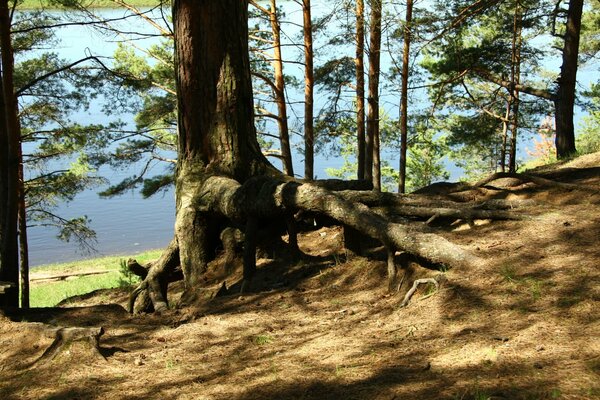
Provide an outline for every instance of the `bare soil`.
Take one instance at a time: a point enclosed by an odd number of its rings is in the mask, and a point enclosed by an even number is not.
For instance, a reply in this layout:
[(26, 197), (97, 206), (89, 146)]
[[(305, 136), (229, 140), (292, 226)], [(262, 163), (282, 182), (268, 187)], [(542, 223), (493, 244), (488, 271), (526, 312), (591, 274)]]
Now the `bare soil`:
[[(488, 261), (475, 268), (456, 268), (445, 272), (447, 280), (431, 297), (430, 288), (421, 288), (407, 307), (399, 308), (403, 296), (387, 291), (385, 262), (344, 254), (341, 228), (327, 227), (301, 235), (300, 246), (313, 259), (292, 264), (259, 259), (259, 272), (250, 293), (212, 297), (223, 282), (222, 265), (217, 261), (195, 305), (160, 315), (129, 316), (122, 307), (127, 301), (127, 290), (102, 291), (70, 300), (68, 308), (35, 310), (11, 319), (0, 316), (0, 399), (589, 399), (600, 397), (600, 192), (589, 188), (600, 187), (600, 152), (540, 171), (545, 178), (586, 186), (586, 191), (504, 181), (490, 183), (496, 187), (471, 193), (478, 200), (494, 198), (513, 200), (521, 206), (517, 211), (529, 217), (520, 221), (478, 221), (473, 225), (457, 221), (436, 228), (442, 235)], [(106, 332), (100, 339), (102, 357), (85, 357), (86, 352), (75, 347), (51, 362), (36, 362), (53, 341), (52, 327), (103, 327)], [(239, 272), (227, 280), (236, 290)], [(182, 289), (173, 284), (171, 302)]]

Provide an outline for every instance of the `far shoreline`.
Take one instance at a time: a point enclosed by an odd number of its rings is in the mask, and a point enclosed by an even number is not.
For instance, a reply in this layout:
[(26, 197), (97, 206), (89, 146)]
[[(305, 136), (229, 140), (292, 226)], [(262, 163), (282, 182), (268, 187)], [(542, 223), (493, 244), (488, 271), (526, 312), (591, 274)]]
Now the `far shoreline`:
[[(25, 0), (15, 8), (19, 11), (50, 10), (67, 10), (67, 7), (58, 7), (49, 4), (49, 1), (45, 0)], [(118, 9), (123, 7), (109, 0), (92, 0), (87, 4), (86, 8), (95, 9)], [(161, 0), (128, 0), (127, 3), (134, 7), (153, 7), (161, 4)]]

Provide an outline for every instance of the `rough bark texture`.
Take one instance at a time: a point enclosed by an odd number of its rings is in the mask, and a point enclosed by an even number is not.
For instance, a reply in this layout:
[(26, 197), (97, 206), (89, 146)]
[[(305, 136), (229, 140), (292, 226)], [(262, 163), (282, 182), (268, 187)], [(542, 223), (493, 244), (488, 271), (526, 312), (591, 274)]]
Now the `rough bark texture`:
[(369, 56), (369, 66), (368, 101), (367, 124), (367, 152), (368, 156), (365, 166), (366, 170), (365, 177), (372, 180), (375, 191), (381, 188), (380, 165), (379, 142), (379, 88), (380, 66), (381, 28), (382, 6), (381, 0), (372, 0), (371, 5), (371, 14)]
[(403, 50), (402, 73), (401, 99), (400, 110), (400, 134), (401, 142), (399, 168), (399, 182), (398, 193), (405, 193), (406, 177), (406, 168), (408, 140), (408, 82), (410, 55), (411, 31), (413, 4), (413, 0), (407, 0), (404, 33), (404, 45)]
[(574, 154), (576, 150), (575, 145), (575, 140), (573, 118), (576, 88), (576, 79), (578, 64), (579, 46), (583, 6), (584, 0), (570, 0), (564, 37), (561, 72), (557, 80), (558, 88), (555, 99), (556, 125), (556, 144), (557, 158), (562, 159)]
[(253, 104), (248, 55), (247, 1), (231, 0), (198, 2), (190, 0), (174, 0), (173, 5), (173, 16), (174, 20), (179, 121), (179, 157), (176, 184), (177, 212), (175, 232), (179, 247), (181, 263), (187, 289), (194, 287), (213, 255), (211, 246), (218, 237), (219, 230), (214, 229), (219, 223), (208, 214), (198, 212), (195, 204), (202, 200), (198, 196), (203, 182), (208, 176), (219, 174), (243, 181), (252, 176), (263, 174), (269, 165), (260, 152), (253, 123)]
[(357, 121), (357, 177), (360, 181), (365, 178), (365, 154), (366, 150), (365, 137), (365, 88), (364, 65), (364, 39), (365, 35), (364, 0), (356, 0), (356, 57), (355, 61), (356, 67), (356, 99)]
[(0, 280), (11, 282), (16, 286), (6, 291), (3, 302), (5, 307), (19, 307), (18, 288), (19, 277), (18, 246), (17, 236), (19, 192), (20, 130), (17, 109), (16, 98), (14, 94), (13, 73), (14, 64), (10, 33), (11, 25), (7, 0), (0, 0), (0, 42), (2, 61), (2, 85), (3, 109), (4, 115), (2, 128), (0, 132), (5, 138), (4, 159), (6, 171), (3, 176), (4, 182), (5, 197), (2, 205), (4, 209), (2, 232), (2, 240), (0, 274)]

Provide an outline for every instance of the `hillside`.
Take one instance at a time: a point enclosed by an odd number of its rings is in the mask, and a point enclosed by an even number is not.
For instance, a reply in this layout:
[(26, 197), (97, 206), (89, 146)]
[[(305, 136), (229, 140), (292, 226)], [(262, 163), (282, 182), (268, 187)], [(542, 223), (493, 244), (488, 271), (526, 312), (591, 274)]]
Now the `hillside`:
[[(437, 223), (435, 231), (486, 260), (483, 266), (449, 269), (438, 292), (422, 286), (407, 307), (400, 308), (401, 293), (387, 293), (386, 262), (345, 256), (340, 227), (327, 227), (300, 235), (301, 250), (315, 257), (309, 261), (288, 265), (261, 258), (253, 292), (213, 297), (223, 280), (219, 262), (215, 263), (205, 291), (194, 307), (170, 311), (163, 315), (129, 316), (121, 306), (127, 302), (127, 293), (119, 288), (73, 299), (63, 309), (35, 310), (21, 317), (0, 317), (0, 398), (8, 399), (338, 399), (600, 399), (600, 152), (567, 162), (528, 172), (553, 185), (502, 178), (478, 187), (452, 193), (439, 185), (429, 191), (439, 199), (457, 197), (476, 201), (505, 200), (514, 203), (514, 211), (525, 218), (517, 221), (450, 221)], [(36, 362), (54, 340), (49, 326), (103, 327), (106, 333), (100, 338), (101, 357), (78, 344), (54, 359)]]

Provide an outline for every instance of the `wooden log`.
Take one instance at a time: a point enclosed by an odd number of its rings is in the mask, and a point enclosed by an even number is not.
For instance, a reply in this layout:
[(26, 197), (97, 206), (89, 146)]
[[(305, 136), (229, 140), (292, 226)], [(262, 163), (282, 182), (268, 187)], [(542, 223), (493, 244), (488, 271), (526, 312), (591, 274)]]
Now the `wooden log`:
[(68, 278), (75, 277), (95, 275), (99, 275), (108, 273), (113, 272), (118, 272), (118, 270), (114, 269), (112, 270), (92, 271), (64, 274), (49, 276), (42, 276), (38, 277), (30, 278), (30, 281), (38, 281), (59, 280), (64, 280)]

